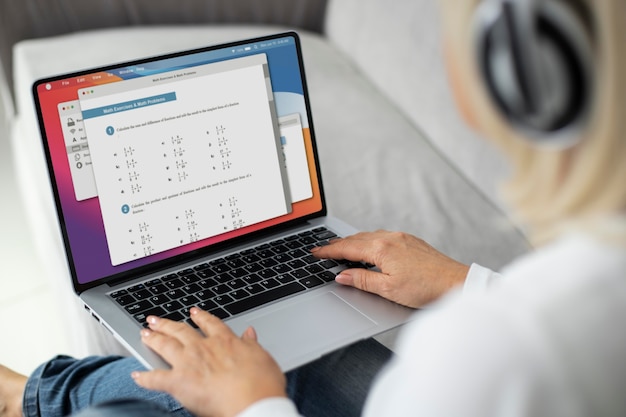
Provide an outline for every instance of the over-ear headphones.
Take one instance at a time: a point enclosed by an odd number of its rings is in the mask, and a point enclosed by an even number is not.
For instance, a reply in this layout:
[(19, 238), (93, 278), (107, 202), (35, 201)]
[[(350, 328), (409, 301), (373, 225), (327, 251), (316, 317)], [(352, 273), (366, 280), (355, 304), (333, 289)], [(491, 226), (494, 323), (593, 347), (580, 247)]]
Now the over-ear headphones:
[(477, 7), (475, 19), (475, 42), (479, 70), (489, 94), (496, 106), (515, 127), (524, 131), (524, 137), (529, 137), (535, 143), (559, 147), (572, 145), (580, 135), (582, 127), (589, 114), (593, 90), (593, 55), (591, 29), (589, 24), (582, 19), (581, 10), (574, 8), (574, 0), (485, 0)]

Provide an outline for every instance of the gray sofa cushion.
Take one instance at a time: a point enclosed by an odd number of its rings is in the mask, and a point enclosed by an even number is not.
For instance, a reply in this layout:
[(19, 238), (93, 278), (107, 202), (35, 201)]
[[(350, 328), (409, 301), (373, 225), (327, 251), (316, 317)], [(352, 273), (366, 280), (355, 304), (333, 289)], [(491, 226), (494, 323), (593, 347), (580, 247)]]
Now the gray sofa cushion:
[[(326, 0), (265, 0), (261, 1), (251, 0), (134, 0), (130, 1), (90, 0), (19, 0), (19, 1), (0, 1), (0, 61), (11, 88), (12, 45), (22, 40), (59, 35), (78, 31), (127, 26), (199, 24), (260, 24), (279, 25), (319, 32), (322, 30), (325, 14)], [(66, 52), (74, 54), (81, 52), (74, 50)], [(64, 55), (60, 55), (56, 59), (64, 59)]]
[(351, 0), (329, 0), (325, 32), (328, 37), (357, 67), (405, 117), (423, 130), (438, 150), (489, 199), (502, 208), (505, 206), (499, 198), (498, 185), (507, 172), (507, 164), (500, 153), (490, 144), (466, 126), (457, 112), (449, 86), (442, 56), (442, 44), (438, 2), (434, 0), (408, 1)]

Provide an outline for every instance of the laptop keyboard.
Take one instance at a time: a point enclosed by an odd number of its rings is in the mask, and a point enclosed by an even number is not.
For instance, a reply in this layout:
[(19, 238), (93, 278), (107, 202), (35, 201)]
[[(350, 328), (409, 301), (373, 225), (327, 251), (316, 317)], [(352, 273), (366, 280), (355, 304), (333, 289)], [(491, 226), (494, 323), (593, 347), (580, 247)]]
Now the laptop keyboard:
[(153, 315), (177, 321), (185, 321), (195, 327), (194, 323), (189, 319), (189, 309), (195, 305), (222, 319), (230, 317), (279, 299), (334, 281), (335, 275), (331, 270), (361, 267), (366, 268), (364, 264), (347, 261), (323, 260), (316, 258), (309, 252), (312, 247), (328, 244), (328, 240), (338, 236), (322, 226), (311, 230), (296, 234), (189, 268), (109, 293), (111, 297), (140, 323), (146, 327), (146, 316)]

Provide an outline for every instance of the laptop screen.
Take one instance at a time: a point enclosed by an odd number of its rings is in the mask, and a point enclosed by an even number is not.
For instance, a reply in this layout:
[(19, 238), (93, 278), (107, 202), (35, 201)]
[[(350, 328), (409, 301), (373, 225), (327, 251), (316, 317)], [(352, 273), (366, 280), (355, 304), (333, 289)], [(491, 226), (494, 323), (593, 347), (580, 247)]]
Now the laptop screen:
[(299, 41), (295, 33), (278, 35), (127, 63), (38, 81), (33, 88), (47, 159), (73, 279), (79, 287), (86, 288), (103, 279), (121, 278), (196, 256), (246, 235), (325, 213)]

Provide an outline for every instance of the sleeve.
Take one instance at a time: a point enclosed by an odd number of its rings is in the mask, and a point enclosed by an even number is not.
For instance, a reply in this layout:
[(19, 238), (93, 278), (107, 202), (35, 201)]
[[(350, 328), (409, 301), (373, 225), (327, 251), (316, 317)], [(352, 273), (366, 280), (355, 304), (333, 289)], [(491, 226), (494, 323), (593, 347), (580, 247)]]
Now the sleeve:
[(502, 280), (502, 275), (487, 268), (474, 263), (470, 267), (463, 288), (463, 294), (474, 294), (483, 293), (493, 284)]
[(247, 408), (236, 417), (299, 417), (300, 415), (292, 401), (286, 398), (274, 397), (276, 398), (269, 398), (258, 401)]
[(525, 332), (513, 317), (520, 308), (511, 308), (509, 312), (505, 306), (488, 305), (484, 296), (466, 297), (457, 292), (453, 297), (445, 301), (446, 307), (420, 311), (421, 316), (408, 325), (399, 342), (398, 353), (383, 371), (374, 385), (366, 402), (364, 417), (390, 416), (399, 417), (424, 416), (459, 416), (470, 417), (512, 415), (570, 415), (549, 413), (543, 408), (546, 392), (554, 393), (554, 386), (550, 384), (551, 367), (537, 352), (544, 345), (535, 339), (535, 331)]

